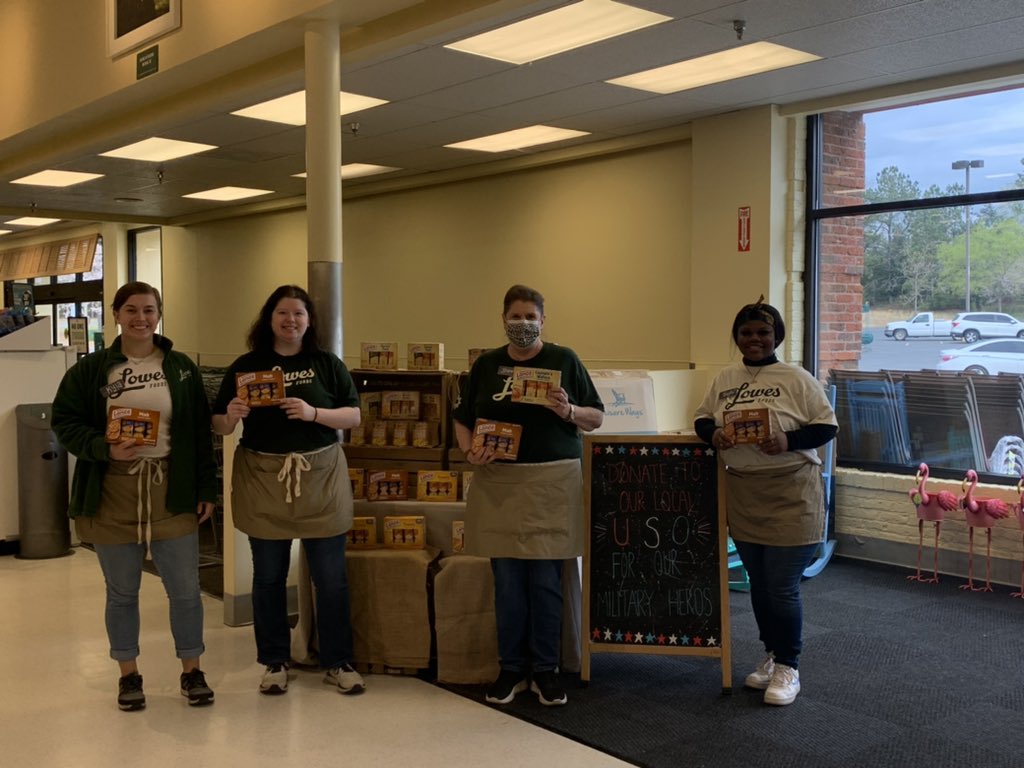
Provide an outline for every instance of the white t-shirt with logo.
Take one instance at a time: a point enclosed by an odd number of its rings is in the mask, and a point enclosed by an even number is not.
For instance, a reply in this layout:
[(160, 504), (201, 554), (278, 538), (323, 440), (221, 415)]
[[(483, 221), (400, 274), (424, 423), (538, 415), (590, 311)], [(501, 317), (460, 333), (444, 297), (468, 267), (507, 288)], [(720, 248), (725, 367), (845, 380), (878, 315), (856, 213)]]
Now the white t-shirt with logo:
[(164, 352), (158, 349), (149, 356), (137, 362), (130, 359), (125, 363), (114, 366), (108, 373), (108, 385), (124, 385), (119, 391), (109, 393), (107, 397), (107, 410), (111, 407), (126, 407), (159, 412), (160, 416), (156, 446), (139, 446), (136, 455), (140, 457), (163, 458), (170, 454), (170, 431), (172, 415), (171, 396), (162, 367)]
[[(759, 367), (748, 367), (739, 362), (724, 369), (717, 374), (695, 415), (695, 419), (712, 418), (719, 427), (724, 425), (724, 414), (730, 410), (764, 408), (769, 410), (771, 433), (793, 431), (807, 425), (816, 423), (838, 425), (826, 396), (823, 385), (803, 368), (781, 362)], [(806, 461), (817, 464), (821, 462), (816, 450), (812, 449), (785, 452), (774, 456), (766, 454), (755, 444), (742, 444), (721, 452), (726, 464), (739, 470), (770, 466), (783, 466), (799, 464)]]

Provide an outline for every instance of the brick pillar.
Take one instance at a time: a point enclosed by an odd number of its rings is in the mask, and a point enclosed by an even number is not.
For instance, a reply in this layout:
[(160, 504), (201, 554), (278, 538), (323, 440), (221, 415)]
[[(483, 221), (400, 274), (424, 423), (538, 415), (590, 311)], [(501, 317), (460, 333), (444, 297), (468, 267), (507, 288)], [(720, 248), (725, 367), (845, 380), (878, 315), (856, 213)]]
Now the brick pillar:
[[(861, 280), (864, 269), (864, 242), (863, 217), (823, 220), (820, 229), (820, 296), (819, 377), (825, 379), (830, 368), (857, 370), (861, 355), (863, 323), (863, 291)], [(851, 112), (830, 112), (822, 116), (823, 156), (821, 160), (822, 203), (825, 207), (862, 204), (865, 186), (865, 131), (861, 113)]]

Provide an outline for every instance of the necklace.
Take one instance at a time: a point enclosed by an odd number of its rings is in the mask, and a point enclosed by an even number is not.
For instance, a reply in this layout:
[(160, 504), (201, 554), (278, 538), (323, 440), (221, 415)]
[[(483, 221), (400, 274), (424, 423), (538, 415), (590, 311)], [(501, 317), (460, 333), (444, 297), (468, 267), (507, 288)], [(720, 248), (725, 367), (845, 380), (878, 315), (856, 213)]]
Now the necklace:
[(140, 357), (125, 354), (129, 362), (136, 366), (141, 364), (148, 359), (153, 356), (156, 350), (154, 349), (144, 355)]
[(754, 368), (753, 372), (751, 372), (751, 366), (743, 365), (750, 377), (750, 382), (751, 384), (755, 383), (757, 379), (761, 372), (767, 366), (758, 366)]

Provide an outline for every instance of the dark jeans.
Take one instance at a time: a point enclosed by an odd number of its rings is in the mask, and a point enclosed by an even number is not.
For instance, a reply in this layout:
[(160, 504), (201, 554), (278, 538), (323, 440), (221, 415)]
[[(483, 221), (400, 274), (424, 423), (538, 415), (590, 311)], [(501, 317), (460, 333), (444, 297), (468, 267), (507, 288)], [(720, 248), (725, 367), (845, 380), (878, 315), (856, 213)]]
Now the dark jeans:
[[(316, 594), (317, 627), (320, 665), (323, 669), (332, 669), (352, 662), (353, 652), (350, 599), (345, 558), (346, 534), (331, 537), (302, 540)], [(290, 564), (291, 540), (269, 540), (249, 537), (253, 560), (253, 577), (252, 598), (258, 662), (265, 665), (289, 663), (291, 659), (287, 598), (287, 578)]]
[(819, 545), (815, 544), (785, 547), (755, 544), (733, 540), (749, 579), (751, 603), (762, 641), (767, 652), (774, 653), (776, 662), (797, 669), (802, 645), (802, 607), (800, 588), (803, 571), (812, 562)]
[(557, 668), (560, 656), (562, 613), (562, 560), (533, 560), (509, 558), (493, 558), (491, 562), (495, 585), (495, 607), (500, 663), (502, 669), (525, 673), (529, 671), (551, 671)]

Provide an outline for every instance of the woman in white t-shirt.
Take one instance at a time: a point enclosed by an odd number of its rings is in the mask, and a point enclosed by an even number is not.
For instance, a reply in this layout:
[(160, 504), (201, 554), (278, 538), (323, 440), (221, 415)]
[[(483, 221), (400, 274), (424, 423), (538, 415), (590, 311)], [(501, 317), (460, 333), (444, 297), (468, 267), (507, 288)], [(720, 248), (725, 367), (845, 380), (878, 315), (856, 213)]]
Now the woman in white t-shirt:
[(741, 309), (733, 320), (732, 337), (742, 355), (742, 360), (718, 372), (695, 416), (695, 429), (700, 437), (719, 450), (725, 464), (728, 528), (749, 577), (752, 608), (767, 655), (745, 681), (745, 686), (765, 691), (764, 699), (767, 704), (789, 705), (801, 690), (798, 667), (802, 643), (802, 606), (799, 586), (804, 571), (813, 559), (824, 534), (824, 499), (819, 456), (815, 449), (833, 439), (839, 427), (822, 386), (806, 369), (780, 362), (774, 352), (786, 335), (781, 313), (762, 299)]

